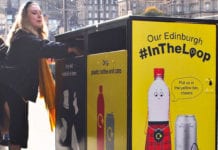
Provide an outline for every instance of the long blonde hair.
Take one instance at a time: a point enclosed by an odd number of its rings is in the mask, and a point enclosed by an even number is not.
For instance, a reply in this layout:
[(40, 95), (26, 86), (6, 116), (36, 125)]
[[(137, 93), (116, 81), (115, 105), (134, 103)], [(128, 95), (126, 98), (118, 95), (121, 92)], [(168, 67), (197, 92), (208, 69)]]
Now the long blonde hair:
[(38, 4), (38, 3), (31, 1), (29, 1), (25, 3), (20, 7), (15, 19), (15, 20), (10, 30), (6, 40), (6, 43), (9, 47), (10, 45), (12, 40), (17, 30), (21, 29), (31, 33), (42, 39), (47, 39), (48, 37), (48, 30), (47, 25), (44, 19), (44, 17), (42, 17), (42, 21), (43, 23), (42, 27), (38, 30), (36, 30), (30, 25), (27, 14), (28, 12), (28, 8), (33, 4), (39, 5)]

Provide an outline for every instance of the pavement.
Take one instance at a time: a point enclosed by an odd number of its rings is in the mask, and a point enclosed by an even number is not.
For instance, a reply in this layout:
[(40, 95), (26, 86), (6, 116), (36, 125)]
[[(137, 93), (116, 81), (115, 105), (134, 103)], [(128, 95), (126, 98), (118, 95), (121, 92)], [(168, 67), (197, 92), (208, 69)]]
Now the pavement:
[[(50, 128), (50, 125), (48, 116), (48, 112), (45, 107), (44, 101), (41, 99), (37, 99), (37, 102), (35, 103), (29, 102), (29, 133), (28, 148), (26, 149), (21, 149), (24, 150), (55, 150), (55, 131), (52, 132)], [(0, 150), (8, 150), (8, 148), (6, 147), (0, 146)]]

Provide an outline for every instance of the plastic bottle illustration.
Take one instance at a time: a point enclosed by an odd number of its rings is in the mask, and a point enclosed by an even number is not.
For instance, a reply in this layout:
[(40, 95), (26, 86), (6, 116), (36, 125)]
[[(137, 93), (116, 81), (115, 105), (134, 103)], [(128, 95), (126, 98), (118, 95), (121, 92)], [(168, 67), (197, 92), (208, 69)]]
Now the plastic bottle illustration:
[(104, 150), (104, 108), (105, 110), (104, 105), (104, 100), (103, 91), (103, 87), (101, 84), (99, 87), (99, 92), (97, 100), (97, 150)]
[(176, 120), (176, 124), (175, 141), (175, 150), (198, 150), (197, 141), (197, 126), (196, 119), (194, 115), (179, 115)]
[(170, 95), (169, 90), (164, 80), (164, 68), (154, 68), (154, 80), (149, 89), (148, 94), (148, 125), (147, 129), (146, 136), (145, 150), (171, 150), (171, 138), (169, 124), (169, 113)]

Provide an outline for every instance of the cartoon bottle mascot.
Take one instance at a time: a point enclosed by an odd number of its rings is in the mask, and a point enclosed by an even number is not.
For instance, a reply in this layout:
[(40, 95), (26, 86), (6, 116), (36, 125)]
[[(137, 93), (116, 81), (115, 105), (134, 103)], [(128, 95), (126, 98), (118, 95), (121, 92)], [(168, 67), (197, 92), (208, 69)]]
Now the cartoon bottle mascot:
[(162, 68), (155, 68), (154, 71), (154, 80), (149, 89), (148, 94), (148, 124), (147, 128), (146, 139), (145, 150), (171, 150), (171, 140), (169, 122), (169, 111), (170, 97), (169, 90), (165, 82), (164, 81), (164, 69)]

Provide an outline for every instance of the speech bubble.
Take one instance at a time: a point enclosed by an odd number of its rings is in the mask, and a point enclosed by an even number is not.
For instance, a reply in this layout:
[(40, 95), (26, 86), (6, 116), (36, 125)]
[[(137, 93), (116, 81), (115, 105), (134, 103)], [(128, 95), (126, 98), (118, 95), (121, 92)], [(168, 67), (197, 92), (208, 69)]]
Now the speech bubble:
[(175, 100), (184, 99), (192, 99), (196, 97), (201, 94), (201, 93), (203, 89), (202, 83), (201, 83), (199, 79), (192, 77), (182, 77), (184, 78), (179, 78), (174, 80), (172, 83), (171, 87), (172, 95), (174, 96)]

